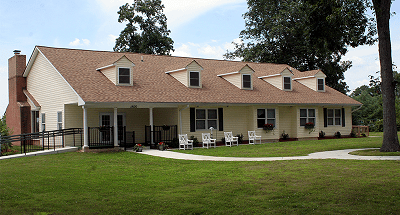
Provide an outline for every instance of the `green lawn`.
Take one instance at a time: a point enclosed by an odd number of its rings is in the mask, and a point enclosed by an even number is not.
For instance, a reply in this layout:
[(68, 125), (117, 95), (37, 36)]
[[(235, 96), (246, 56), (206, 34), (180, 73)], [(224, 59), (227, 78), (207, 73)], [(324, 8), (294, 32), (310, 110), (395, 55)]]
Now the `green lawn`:
[[(398, 181), (400, 174), (400, 161), (317, 160), (276, 161), (270, 162), (224, 162), (173, 160), (129, 152), (107, 153), (75, 153), (69, 153), (4, 160), (0, 160), (0, 214), (397, 214), (400, 210), (400, 185)], [(285, 156), (293, 153), (295, 147), (308, 146), (308, 141), (298, 141), (296, 146), (284, 145), (288, 151)], [(373, 138), (357, 138), (353, 143), (355, 148), (364, 147), (364, 142)], [(321, 141), (329, 150), (334, 144), (344, 148), (334, 140)], [(252, 149), (278, 151), (279, 146), (269, 147), (256, 146)], [(243, 146), (229, 148), (221, 147), (234, 151)]]
[(195, 148), (195, 150), (173, 150), (182, 153), (204, 155), (226, 157), (273, 157), (296, 156), (305, 156), (314, 152), (358, 148), (380, 148), (382, 144), (382, 137), (378, 133), (375, 135), (380, 137), (356, 138), (324, 139), (325, 140), (308, 140), (284, 142), (268, 143), (252, 145), (243, 145), (228, 147), (223, 146), (215, 148), (205, 149), (207, 148)]

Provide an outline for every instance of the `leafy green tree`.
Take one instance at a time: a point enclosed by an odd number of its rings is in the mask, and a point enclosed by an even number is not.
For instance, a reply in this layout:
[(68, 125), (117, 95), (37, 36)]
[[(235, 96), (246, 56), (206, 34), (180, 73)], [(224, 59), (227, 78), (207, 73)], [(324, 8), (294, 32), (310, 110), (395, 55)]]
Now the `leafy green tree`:
[(372, 44), (376, 41), (373, 21), (368, 17), (366, 11), (367, 7), (361, 0), (289, 0), (285, 1), (277, 0), (247, 0), (249, 11), (244, 14), (246, 28), (240, 34), (243, 43), (235, 44), (235, 51), (223, 55), (228, 59), (241, 58), (246, 61), (288, 64), (302, 71), (320, 69), (327, 75), (326, 84), (344, 93), (348, 92), (348, 87), (344, 81), (344, 72), (352, 66), (350, 61), (341, 62), (341, 58), (348, 50), (349, 46), (354, 47), (365, 44)]
[[(0, 120), (0, 133), (1, 137), (9, 136), (10, 135), (10, 131), (6, 123), (6, 115), (4, 114)], [(7, 151), (7, 149), (8, 149), (12, 146), (11, 142), (6, 142), (1, 145), (1, 149), (0, 150), (3, 152)]]
[(164, 5), (162, 4), (161, 0), (137, 0), (132, 5), (126, 4), (120, 7), (118, 22), (127, 22), (125, 29), (120, 34), (116, 41), (114, 51), (127, 52), (131, 52), (151, 54), (169, 55), (171, 51), (174, 51), (173, 46), (173, 41), (169, 36), (170, 32), (167, 28), (167, 19), (163, 12)]

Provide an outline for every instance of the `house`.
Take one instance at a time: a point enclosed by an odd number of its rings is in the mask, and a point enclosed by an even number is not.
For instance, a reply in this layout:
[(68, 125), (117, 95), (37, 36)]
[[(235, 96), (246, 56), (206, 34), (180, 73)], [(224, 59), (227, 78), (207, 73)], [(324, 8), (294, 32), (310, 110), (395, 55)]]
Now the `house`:
[[(262, 136), (263, 141), (276, 141), (284, 131), (292, 138), (317, 138), (320, 131), (324, 131), (327, 136), (333, 136), (335, 132), (340, 131), (342, 135), (349, 135), (352, 129), (351, 106), (361, 106), (359, 102), (325, 85), (325, 74), (319, 70), (301, 72), (287, 65), (219, 60), (101, 51), (82, 50), (36, 46), (27, 64), (24, 56), (17, 51), (9, 60), (10, 103), (7, 109), (7, 122), (15, 134), (69, 128), (84, 128), (85, 147), (89, 146), (91, 128), (114, 126), (109, 137), (116, 147), (123, 137), (119, 133), (123, 127), (125, 132), (134, 132), (135, 143), (155, 142), (161, 138), (155, 134), (154, 126), (175, 126), (177, 133), (187, 134), (201, 139), (201, 133), (210, 132), (209, 127), (214, 127), (213, 136), (219, 140), (223, 137), (223, 131), (231, 131), (235, 134), (243, 134), (246, 141), (248, 130), (255, 130), (257, 134)], [(273, 124), (274, 128), (273, 132), (266, 132), (262, 127), (268, 123)], [(315, 127), (312, 132), (304, 127), (307, 122), (313, 122)]]

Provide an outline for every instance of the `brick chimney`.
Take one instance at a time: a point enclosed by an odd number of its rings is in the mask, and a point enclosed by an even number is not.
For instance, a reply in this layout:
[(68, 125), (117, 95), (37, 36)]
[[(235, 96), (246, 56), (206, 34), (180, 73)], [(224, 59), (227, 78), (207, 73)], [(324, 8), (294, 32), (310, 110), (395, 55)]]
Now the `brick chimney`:
[(8, 126), (11, 130), (11, 134), (13, 135), (25, 133), (30, 133), (31, 129), (30, 116), (30, 107), (28, 103), (27, 104), (27, 99), (23, 91), (27, 86), (26, 82), (26, 78), (22, 76), (26, 67), (26, 55), (21, 55), (19, 50), (14, 50), (14, 56), (8, 60), (9, 79), (9, 103), (6, 112), (6, 122)]

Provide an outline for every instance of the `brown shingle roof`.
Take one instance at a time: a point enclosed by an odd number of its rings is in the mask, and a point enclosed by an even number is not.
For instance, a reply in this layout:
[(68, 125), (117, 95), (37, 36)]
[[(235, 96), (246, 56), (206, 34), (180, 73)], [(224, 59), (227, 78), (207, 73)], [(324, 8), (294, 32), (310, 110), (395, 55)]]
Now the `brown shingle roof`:
[[(302, 76), (301, 72), (287, 65), (281, 64), (256, 63), (206, 59), (127, 53), (67, 49), (38, 46), (38, 48), (69, 83), (85, 102), (135, 102), (180, 103), (205, 103), (266, 104), (327, 104), (360, 105), (360, 103), (341, 93), (327, 86), (325, 92), (316, 92), (294, 80), (293, 84), (293, 91), (283, 91), (256, 77), (278, 74), (286, 68), (290, 68), (297, 78)], [(116, 86), (97, 69), (111, 64), (119, 59), (124, 55), (135, 64), (132, 72), (133, 78), (133, 86)], [(200, 89), (186, 87), (170, 75), (164, 72), (184, 68), (194, 60), (203, 68), (202, 74), (202, 88)], [(216, 75), (231, 72), (236, 72), (248, 64), (255, 72), (253, 77), (253, 90), (242, 90)], [(143, 55), (143, 62), (140, 60)]]

